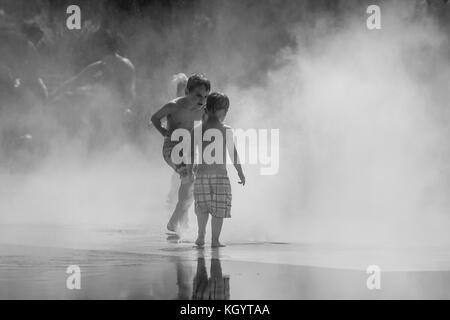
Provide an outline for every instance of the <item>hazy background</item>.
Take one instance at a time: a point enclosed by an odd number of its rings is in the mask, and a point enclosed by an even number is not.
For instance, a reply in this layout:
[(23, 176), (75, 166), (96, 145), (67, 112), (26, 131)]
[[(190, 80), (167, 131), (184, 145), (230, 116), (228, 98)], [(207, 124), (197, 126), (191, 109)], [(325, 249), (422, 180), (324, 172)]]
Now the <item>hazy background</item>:
[[(116, 30), (123, 36), (123, 52), (136, 66), (138, 99), (135, 109), (139, 121), (132, 137), (124, 140), (117, 129), (111, 131), (108, 147), (91, 145), (82, 137), (67, 138), (52, 111), (43, 106), (26, 114), (34, 124), (45, 127), (48, 145), (44, 155), (24, 154), (34, 165), (24, 170), (2, 169), (0, 179), (0, 223), (38, 223), (160, 226), (164, 228), (169, 213), (165, 207), (171, 172), (161, 157), (162, 139), (155, 129), (146, 130), (147, 117), (176, 93), (170, 77), (177, 72), (203, 72), (211, 79), (213, 89), (229, 94), (231, 106), (227, 122), (235, 128), (280, 128), (280, 171), (274, 176), (259, 176), (259, 166), (244, 166), (248, 184), (241, 188), (233, 168), (229, 169), (233, 190), (233, 218), (225, 222), (223, 236), (225, 242), (249, 240), (407, 244), (449, 244), (450, 206), (448, 194), (450, 187), (449, 111), (449, 5), (442, 1), (311, 1), (287, 0), (201, 1), (32, 1), (2, 1), (0, 6), (12, 21), (35, 21), (45, 34), (38, 45), (42, 77), (51, 89), (101, 56), (101, 27)], [(81, 31), (65, 30), (66, 9), (69, 4), (80, 4), (83, 26)], [(366, 28), (366, 9), (369, 4), (380, 4), (383, 29), (371, 31)], [(107, 95), (93, 97), (91, 104), (107, 104)], [(58, 112), (70, 114), (70, 106), (62, 106)], [(10, 112), (2, 110), (1, 119), (5, 122)]]

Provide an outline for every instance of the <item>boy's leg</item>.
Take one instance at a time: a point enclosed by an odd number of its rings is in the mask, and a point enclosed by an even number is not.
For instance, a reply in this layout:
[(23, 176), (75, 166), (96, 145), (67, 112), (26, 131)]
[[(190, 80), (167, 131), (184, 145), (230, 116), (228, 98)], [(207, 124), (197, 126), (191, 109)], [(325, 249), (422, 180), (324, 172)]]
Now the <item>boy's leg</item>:
[(189, 209), (192, 204), (194, 200), (193, 195), (193, 183), (187, 179), (182, 179), (180, 187), (178, 191), (178, 201), (174, 211), (168, 223), (167, 228), (171, 231), (177, 232), (179, 228), (187, 225), (188, 215)]
[(183, 189), (179, 195), (178, 201), (180, 210), (179, 217), (179, 222), (182, 228), (188, 228), (189, 217), (188, 216), (190, 207), (194, 202), (194, 183), (189, 177), (185, 176), (181, 180), (180, 190), (182, 186)]
[(170, 189), (167, 198), (167, 207), (172, 213), (175, 208), (178, 198), (178, 191), (180, 186), (180, 182), (179, 175), (175, 172), (174, 171), (171, 178)]
[[(176, 172), (176, 166), (172, 161), (171, 156), (171, 152), (173, 148), (174, 144), (173, 143), (169, 138), (165, 138), (164, 140), (163, 149), (162, 151), (163, 157), (166, 163)], [(176, 206), (174, 211), (173, 211), (171, 216), (167, 225), (168, 230), (173, 232), (177, 232), (179, 228), (178, 221), (178, 211)], [(178, 199), (179, 199), (181, 188), (181, 184), (178, 190)]]
[(219, 241), (219, 239), (223, 223), (223, 218), (215, 217), (213, 215), (211, 223), (212, 237), (212, 241), (211, 246), (214, 247), (225, 247)]
[(188, 219), (188, 211), (194, 200), (193, 197), (193, 182), (189, 180), (189, 179), (182, 170), (183, 166), (178, 166), (174, 164), (171, 158), (171, 154), (173, 147), (178, 143), (169, 140), (171, 139), (166, 138), (163, 145), (163, 157), (167, 164), (172, 168), (179, 174), (181, 179), (181, 183), (178, 190), (178, 197), (176, 206), (169, 221), (167, 225), (167, 230), (174, 232), (178, 232), (181, 227), (186, 227)]
[(198, 232), (198, 236), (196, 242), (195, 240), (196, 245), (200, 246), (204, 246), (205, 241), (206, 229), (207, 223), (209, 218), (209, 214), (207, 213), (197, 212)]

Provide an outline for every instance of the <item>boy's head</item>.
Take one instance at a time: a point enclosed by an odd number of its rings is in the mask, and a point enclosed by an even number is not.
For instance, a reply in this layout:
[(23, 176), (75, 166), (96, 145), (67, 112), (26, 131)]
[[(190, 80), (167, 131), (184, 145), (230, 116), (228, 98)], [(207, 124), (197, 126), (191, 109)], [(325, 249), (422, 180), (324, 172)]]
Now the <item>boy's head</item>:
[(207, 98), (206, 107), (206, 111), (208, 115), (208, 118), (214, 118), (220, 121), (221, 122), (223, 122), (225, 118), (229, 108), (229, 99), (225, 94), (216, 92), (212, 92)]
[(202, 74), (193, 74), (188, 78), (186, 86), (186, 94), (190, 99), (194, 105), (199, 106), (203, 106), (208, 95), (210, 91), (211, 87), (210, 81)]

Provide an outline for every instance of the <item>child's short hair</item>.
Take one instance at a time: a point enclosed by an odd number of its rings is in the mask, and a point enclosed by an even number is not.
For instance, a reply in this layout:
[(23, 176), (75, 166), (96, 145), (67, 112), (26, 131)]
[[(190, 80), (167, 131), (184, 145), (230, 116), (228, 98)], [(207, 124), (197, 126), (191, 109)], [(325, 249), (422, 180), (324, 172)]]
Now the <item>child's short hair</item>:
[(202, 74), (192, 74), (188, 79), (186, 87), (187, 91), (190, 92), (196, 88), (200, 86), (205, 86), (206, 90), (209, 91), (210, 91), (211, 87), (210, 81)]
[(207, 98), (206, 105), (206, 110), (209, 114), (213, 114), (217, 111), (219, 110), (226, 109), (227, 112), (230, 104), (229, 99), (225, 94), (217, 92), (212, 92), (214, 93), (209, 94)]

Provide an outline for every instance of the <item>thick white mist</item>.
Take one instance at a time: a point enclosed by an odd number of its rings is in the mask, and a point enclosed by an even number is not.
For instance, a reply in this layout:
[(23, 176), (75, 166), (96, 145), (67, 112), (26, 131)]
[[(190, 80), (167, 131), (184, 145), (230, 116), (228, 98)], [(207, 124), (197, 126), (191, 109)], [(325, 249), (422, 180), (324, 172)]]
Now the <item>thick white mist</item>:
[(364, 16), (348, 16), (346, 21), (338, 26), (326, 16), (317, 20), (313, 28), (302, 25), (292, 31), (297, 40), (296, 46), (286, 48), (279, 53), (279, 63), (283, 66), (269, 73), (266, 86), (247, 91), (232, 86), (228, 88), (234, 106), (231, 111), (242, 116), (232, 116), (236, 126), (280, 128), (281, 150), (279, 175), (272, 177), (260, 176), (249, 168), (248, 185), (244, 191), (235, 186), (234, 227), (225, 231), (239, 237), (249, 231), (258, 239), (300, 241), (407, 244), (418, 243), (448, 244), (449, 239), (447, 231), (450, 224), (448, 213), (448, 162), (450, 154), (445, 142), (449, 127), (446, 109), (449, 100), (448, 81), (450, 73), (448, 58), (448, 39), (431, 19), (412, 19), (412, 6), (405, 5), (396, 7), (383, 7), (383, 28), (379, 31), (366, 30)]
[[(300, 23), (291, 29), (295, 44), (284, 47), (271, 57), (269, 73), (265, 74), (266, 64), (261, 70), (261, 79), (249, 87), (242, 87), (233, 80), (249, 71), (246, 66), (253, 67), (257, 60), (250, 60), (262, 50), (255, 38), (269, 36), (267, 32), (242, 32), (251, 38), (241, 52), (226, 43), (235, 33), (229, 33), (231, 22), (241, 23), (231, 11), (226, 11), (210, 40), (210, 45), (188, 62), (186, 70), (180, 70), (181, 63), (168, 61), (145, 81), (145, 86), (164, 87), (161, 74), (168, 78), (176, 72), (204, 72), (212, 79), (213, 89), (227, 93), (232, 101), (227, 123), (236, 128), (280, 128), (280, 170), (276, 176), (261, 176), (258, 166), (244, 165), (248, 185), (240, 187), (233, 167), (229, 169), (233, 190), (232, 218), (224, 223), (223, 238), (225, 242), (256, 240), (306, 242), (397, 243), (419, 243), (448, 244), (449, 219), (448, 215), (449, 169), (450, 150), (447, 146), (449, 116), (448, 112), (450, 68), (448, 58), (448, 39), (432, 18), (413, 16), (413, 5), (402, 2), (394, 7), (382, 6), (382, 30), (367, 31), (365, 10), (351, 13), (337, 21), (326, 14), (309, 19), (312, 23)], [(162, 139), (154, 130), (149, 132), (147, 150), (124, 146), (88, 159), (84, 156), (84, 148), (74, 147), (59, 140), (48, 160), (32, 173), (16, 174), (3, 173), (0, 194), (0, 222), (5, 223), (109, 224), (160, 225), (163, 231), (168, 215), (165, 205), (172, 172), (164, 162), (161, 153)], [(174, 97), (161, 94), (144, 100), (149, 114), (157, 108), (159, 102)], [(167, 48), (177, 43), (177, 27), (167, 34)], [(136, 40), (136, 48), (153, 39), (143, 38)], [(157, 39), (163, 49), (165, 40)]]

